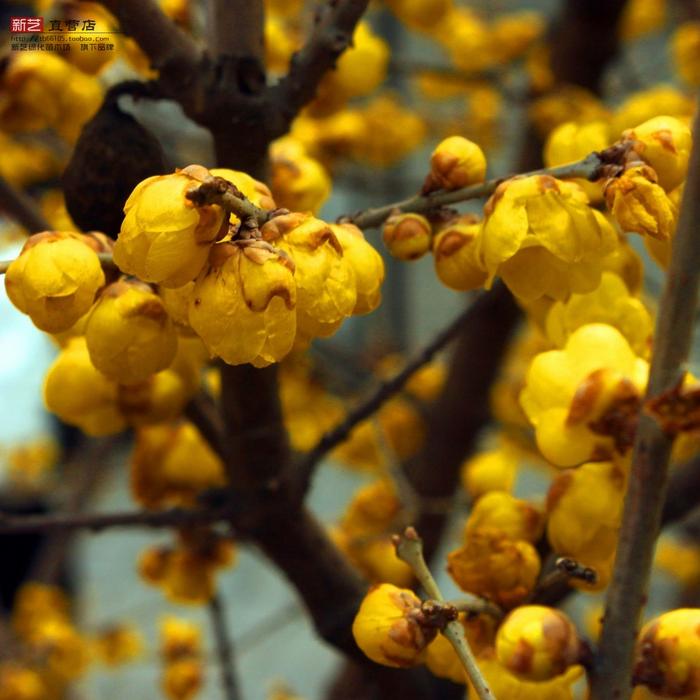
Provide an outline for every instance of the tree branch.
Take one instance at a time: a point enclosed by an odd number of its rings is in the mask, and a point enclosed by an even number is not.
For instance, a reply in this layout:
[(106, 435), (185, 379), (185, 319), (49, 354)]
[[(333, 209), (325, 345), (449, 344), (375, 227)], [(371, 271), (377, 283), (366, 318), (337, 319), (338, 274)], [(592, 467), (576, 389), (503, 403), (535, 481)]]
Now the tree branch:
[(15, 188), (7, 182), (4, 178), (0, 177), (0, 211), (5, 213), (19, 224), (25, 228), (31, 233), (52, 229), (50, 225), (40, 212), (39, 205), (30, 197), (20, 190)]
[[(623, 700), (631, 694), (631, 669), (635, 633), (644, 604), (667, 486), (669, 458), (673, 440), (650, 415), (642, 414), (636, 434), (629, 485), (626, 496), (619, 541), (612, 580), (608, 591), (604, 621), (599, 649), (591, 680), (591, 700)], [(698, 227), (700, 220), (700, 116), (696, 115), (693, 130), (694, 145), (691, 153), (688, 174), (664, 290), (658, 312), (646, 400), (650, 400), (677, 386), (683, 377), (691, 344), (700, 280), (700, 244)]]
[(354, 30), (367, 8), (370, 0), (328, 0), (319, 11), (314, 28), (305, 45), (292, 58), (288, 74), (269, 90), (270, 108), (280, 115), (279, 123), (274, 128), (274, 137), (283, 135), (302, 107), (314, 98), (320, 81), (328, 70), (334, 67), (339, 57), (351, 44)]
[(201, 57), (201, 52), (190, 36), (165, 15), (156, 0), (100, 0), (102, 4), (116, 17), (122, 30), (133, 38), (149, 58), (153, 67), (161, 72), (161, 77), (175, 81), (179, 78), (179, 90), (183, 89), (188, 78), (194, 74)]
[(346, 439), (358, 423), (368, 418), (381, 408), (383, 404), (399, 392), (416, 372), (432, 360), (434, 356), (452, 340), (476, 317), (485, 303), (483, 299), (487, 296), (483, 293), (444, 329), (440, 332), (421, 350), (391, 379), (380, 383), (371, 396), (353, 409), (339, 425), (325, 433), (314, 448), (306, 454), (296, 468), (295, 475), (299, 485), (299, 495), (305, 494), (309, 487), (315, 470), (320, 461), (335, 447)]
[(208, 607), (215, 640), (217, 656), (218, 656), (222, 686), (226, 700), (240, 700), (241, 696), (234, 669), (234, 650), (226, 623), (225, 610), (218, 592), (209, 602)]

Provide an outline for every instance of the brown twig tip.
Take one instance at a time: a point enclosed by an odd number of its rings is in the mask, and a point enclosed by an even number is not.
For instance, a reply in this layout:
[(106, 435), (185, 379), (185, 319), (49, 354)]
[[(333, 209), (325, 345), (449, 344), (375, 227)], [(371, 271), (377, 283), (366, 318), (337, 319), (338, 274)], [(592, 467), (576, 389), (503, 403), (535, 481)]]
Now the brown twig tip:
[(598, 579), (597, 573), (593, 568), (587, 567), (572, 558), (566, 557), (561, 557), (556, 560), (555, 564), (556, 568), (570, 578), (579, 579), (590, 584), (595, 584)]
[(237, 216), (241, 221), (243, 226), (250, 229), (257, 228), (266, 222), (270, 217), (270, 213), (256, 206), (232, 183), (224, 178), (216, 176), (208, 176), (197, 186), (187, 191), (185, 197), (198, 207), (215, 204), (220, 206), (229, 213)]

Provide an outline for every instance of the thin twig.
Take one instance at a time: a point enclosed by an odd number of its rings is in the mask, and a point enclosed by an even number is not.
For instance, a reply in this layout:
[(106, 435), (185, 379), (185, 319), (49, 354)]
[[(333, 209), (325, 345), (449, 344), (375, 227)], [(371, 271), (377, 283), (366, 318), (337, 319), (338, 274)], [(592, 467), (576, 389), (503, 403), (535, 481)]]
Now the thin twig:
[(208, 608), (214, 635), (220, 671), (221, 683), (226, 700), (239, 700), (241, 696), (235, 672), (234, 657), (234, 650), (230, 635), (227, 628), (225, 610), (220, 596), (217, 592), (209, 601)]
[(467, 593), (463, 593), (460, 598), (452, 600), (446, 600), (446, 604), (450, 605), (460, 612), (472, 614), (484, 614), (489, 615), (497, 620), (503, 619), (504, 614), (500, 607), (488, 600), (472, 594)]
[(186, 193), (186, 197), (198, 206), (209, 204), (217, 204), (229, 212), (236, 215), (243, 223), (247, 223), (251, 227), (259, 226), (265, 223), (270, 216), (271, 212), (259, 208), (243, 195), (233, 184), (222, 177), (209, 176), (202, 184)]
[[(397, 211), (421, 213), (437, 208), (473, 199), (485, 198), (491, 195), (501, 182), (508, 178), (500, 177), (467, 187), (451, 191), (442, 190), (426, 195), (416, 195), (401, 201), (376, 208), (367, 209), (348, 216), (340, 217), (340, 220), (350, 222), (363, 229), (378, 227), (391, 215)], [(540, 169), (523, 174), (523, 176), (546, 175), (561, 179), (579, 178), (593, 181), (600, 178), (601, 169), (609, 165), (617, 165), (624, 154), (624, 149), (614, 147), (604, 151), (591, 153), (581, 160), (555, 167)]]
[[(414, 528), (410, 527), (400, 536), (395, 536), (395, 543), (397, 556), (411, 567), (416, 577), (429, 597), (439, 603), (445, 603), (443, 596), (425, 561), (421, 540)], [(480, 700), (495, 700), (495, 697), (477, 664), (473, 653), (466, 638), (462, 624), (457, 619), (447, 623), (441, 633), (449, 640), (463, 665), (474, 688)]]
[(232, 506), (217, 508), (198, 508), (194, 509), (175, 508), (157, 511), (130, 511), (99, 513), (65, 513), (30, 516), (11, 516), (0, 513), (0, 536), (10, 534), (34, 532), (52, 532), (82, 529), (98, 532), (117, 527), (173, 527), (197, 523), (210, 523), (229, 520), (236, 509)]
[(37, 202), (23, 192), (15, 188), (5, 179), (0, 176), (0, 210), (6, 214), (31, 233), (35, 233), (41, 231), (50, 230), (51, 226), (41, 213)]
[[(635, 632), (645, 603), (655, 544), (660, 527), (667, 486), (669, 458), (673, 440), (650, 415), (642, 414), (636, 434), (629, 485), (626, 496), (612, 581), (609, 588), (598, 656), (592, 673), (591, 686), (591, 700), (623, 700), (631, 694), (631, 670)], [(700, 279), (700, 162), (700, 116), (696, 115), (693, 130), (694, 146), (691, 153), (688, 174), (666, 282), (658, 313), (646, 400), (653, 399), (679, 385), (685, 373), (685, 366), (691, 345)]]
[(342, 423), (325, 433), (313, 449), (303, 457), (296, 470), (300, 493), (305, 493), (309, 486), (316, 466), (332, 449), (346, 439), (357, 424), (373, 415), (385, 403), (402, 389), (412, 376), (425, 365), (464, 328), (478, 311), (482, 299), (486, 298), (486, 294), (482, 293), (455, 319), (421, 350), (392, 378), (379, 384), (371, 396), (351, 411)]

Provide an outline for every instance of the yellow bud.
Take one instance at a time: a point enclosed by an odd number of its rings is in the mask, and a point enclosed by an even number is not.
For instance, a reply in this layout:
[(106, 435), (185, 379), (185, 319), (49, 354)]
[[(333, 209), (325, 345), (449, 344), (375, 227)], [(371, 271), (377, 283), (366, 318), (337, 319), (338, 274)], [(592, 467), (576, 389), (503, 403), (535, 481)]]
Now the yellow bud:
[(35, 325), (42, 330), (54, 333), (68, 331), (91, 307), (98, 289), (104, 285), (105, 279), (96, 250), (97, 242), (87, 236), (68, 232), (44, 232), (31, 236), (26, 242), (18, 258), (11, 263), (5, 275), (5, 287), (9, 298), (19, 310), (29, 315)]
[(160, 287), (158, 290), (158, 294), (168, 315), (176, 326), (179, 332), (192, 334), (193, 332), (189, 324), (189, 306), (194, 288), (194, 280), (181, 287), (174, 288)]
[(326, 223), (307, 214), (293, 213), (272, 218), (262, 228), (263, 239), (288, 254), (295, 266), (294, 278), (297, 294), (297, 331), (302, 338), (307, 339), (319, 336), (323, 337), (333, 334), (345, 318), (352, 313), (357, 302), (357, 291), (352, 263), (345, 258), (342, 247), (332, 230)]
[(659, 185), (668, 193), (677, 187), (685, 180), (688, 167), (688, 161), (692, 143), (692, 137), (689, 126), (682, 121), (672, 116), (658, 116), (624, 132), (622, 136), (624, 141), (632, 141), (634, 145), (634, 151), (657, 173)]
[(387, 5), (400, 21), (404, 23), (410, 28), (420, 31), (425, 31), (430, 29), (441, 21), (448, 13), (452, 5), (452, 0), (386, 0)]
[(481, 229), (481, 223), (473, 220), (469, 217), (460, 217), (439, 230), (433, 241), (432, 248), (436, 273), (439, 279), (447, 286), (458, 291), (467, 291), (483, 286), (487, 279), (488, 275), (482, 264), (479, 254), (479, 240)]
[(700, 85), (700, 22), (696, 21), (682, 23), (674, 33), (671, 40), (671, 47), (674, 64), (682, 79), (691, 86), (695, 87)]
[(159, 626), (160, 644), (160, 654), (165, 661), (174, 661), (187, 656), (191, 657), (201, 655), (202, 651), (202, 634), (198, 625), (193, 622), (171, 616), (166, 616), (161, 621)]
[(74, 338), (62, 351), (47, 372), (44, 384), (44, 401), (47, 409), (67, 423), (78, 427), (88, 434), (98, 436), (119, 432), (126, 427), (126, 423), (118, 408), (118, 386), (109, 380), (95, 368), (90, 359), (84, 338)]
[(220, 356), (225, 362), (233, 365), (251, 363), (257, 366), (264, 366), (280, 360), (290, 351), (294, 340), (296, 325), (294, 308), (297, 298), (292, 266), (287, 258), (263, 247), (250, 246), (242, 247), (233, 243), (223, 243), (213, 246), (208, 264), (196, 281), (189, 307), (189, 320), (192, 327), (202, 339), (211, 354)]
[(482, 182), (485, 178), (486, 170), (486, 159), (482, 150), (477, 144), (461, 136), (452, 136), (445, 139), (436, 147), (431, 156), (431, 170), (422, 189), (426, 193), (439, 189), (450, 190), (458, 189)]
[(142, 428), (136, 432), (136, 439), (130, 473), (132, 497), (146, 507), (151, 508), (172, 505), (195, 506), (197, 495), (204, 489), (224, 486), (225, 480), (223, 464), (195, 427), (189, 421), (173, 425), (165, 424)]
[(476, 499), (490, 492), (497, 491), (510, 492), (514, 486), (518, 463), (518, 456), (516, 451), (504, 447), (497, 449), (481, 452), (465, 461), (462, 466), (461, 471), (462, 485), (472, 498)]
[(49, 696), (49, 692), (40, 674), (35, 671), (10, 662), (2, 662), (0, 666), (0, 700), (43, 700)]
[(431, 250), (432, 228), (429, 221), (423, 215), (412, 213), (391, 215), (384, 224), (382, 235), (385, 246), (393, 257), (406, 261), (417, 260)]
[(177, 349), (177, 334), (160, 298), (147, 286), (140, 283), (120, 281), (106, 287), (86, 322), (85, 336), (91, 361), (106, 376), (122, 384), (137, 383), (166, 368), (171, 364)]
[(658, 85), (645, 90), (634, 93), (618, 107), (610, 123), (610, 133), (616, 136), (620, 135), (627, 129), (631, 129), (638, 125), (659, 115), (670, 115), (686, 121), (694, 113), (694, 101), (678, 89), (669, 85)]
[(379, 479), (359, 489), (348, 506), (341, 522), (342, 530), (352, 538), (365, 538), (385, 533), (395, 521), (401, 509), (401, 504), (390, 481), (385, 479)]
[(525, 605), (509, 613), (498, 629), (495, 646), (497, 659), (506, 668), (517, 677), (529, 681), (545, 681), (565, 673), (569, 667), (577, 663), (581, 654), (581, 644), (575, 627), (569, 618), (559, 610), (539, 605)]
[(357, 315), (369, 313), (379, 306), (381, 299), (381, 287), (385, 274), (385, 267), (382, 257), (366, 239), (359, 228), (351, 224), (345, 223), (329, 226), (343, 249), (343, 255), (354, 271), (357, 294), (357, 299), (352, 314)]
[(195, 279), (205, 264), (211, 244), (226, 233), (227, 227), (224, 211), (217, 205), (195, 206), (185, 197), (188, 191), (197, 187), (210, 173), (201, 166), (189, 166), (173, 174), (151, 177), (138, 184), (127, 200), (124, 209), (126, 215), (114, 251), (114, 261), (123, 272), (136, 276), (145, 281), (158, 283), (166, 287), (179, 287)]
[(634, 671), (634, 682), (638, 685), (643, 685), (664, 697), (683, 698), (700, 691), (700, 637), (698, 633), (700, 626), (700, 608), (685, 608), (671, 611), (658, 616), (643, 627), (638, 638)]
[(494, 491), (484, 495), (476, 502), (467, 520), (464, 532), (465, 541), (477, 530), (488, 529), (500, 531), (511, 540), (524, 540), (535, 544), (543, 532), (544, 522), (542, 513), (530, 503), (522, 499), (518, 499), (503, 491)]
[(332, 186), (330, 178), (322, 164), (315, 159), (305, 154), (289, 154), (273, 146), (271, 156), (271, 187), (278, 206), (295, 211), (317, 213), (321, 207), (330, 195)]
[(621, 176), (607, 181), (604, 190), (607, 207), (623, 231), (648, 235), (661, 241), (668, 240), (674, 233), (677, 216), (677, 208), (657, 182), (655, 172), (647, 166), (638, 166), (627, 169)]
[(370, 659), (380, 664), (393, 667), (409, 667), (417, 665), (423, 661), (425, 649), (436, 634), (436, 628), (431, 629), (419, 624), (417, 616), (421, 608), (421, 602), (412, 591), (389, 584), (381, 584), (372, 588), (363, 600), (352, 626), (353, 635), (358, 646)]
[(143, 647), (143, 640), (138, 630), (124, 624), (117, 624), (101, 630), (94, 642), (95, 652), (102, 663), (109, 667), (116, 667), (134, 660), (140, 655)]
[(510, 608), (516, 606), (526, 599), (534, 587), (540, 570), (540, 560), (536, 550), (530, 543), (523, 541), (511, 541), (501, 531), (486, 530), (473, 531), (464, 545), (448, 554), (448, 572), (457, 584), (465, 591), (491, 599), (503, 607)]
[(203, 659), (184, 658), (168, 664), (164, 668), (161, 685), (166, 698), (170, 700), (192, 700), (199, 692), (204, 684), (205, 672)]
[[(598, 574), (597, 590), (606, 586), (609, 565), (615, 553), (626, 484), (626, 474), (622, 467), (612, 462), (591, 462), (563, 472), (552, 481), (547, 497), (547, 535), (553, 550), (559, 555), (573, 558), (585, 566), (595, 569)], [(590, 497), (594, 492), (595, 498)]]

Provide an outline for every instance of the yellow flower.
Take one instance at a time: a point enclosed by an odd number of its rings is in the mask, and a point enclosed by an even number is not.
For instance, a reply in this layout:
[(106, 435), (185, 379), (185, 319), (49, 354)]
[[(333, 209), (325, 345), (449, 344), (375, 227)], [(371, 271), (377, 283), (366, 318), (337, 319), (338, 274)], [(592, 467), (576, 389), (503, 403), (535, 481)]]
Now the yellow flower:
[(688, 167), (688, 161), (692, 143), (692, 137), (689, 126), (682, 121), (672, 116), (658, 116), (622, 133), (623, 141), (632, 141), (635, 153), (656, 172), (659, 184), (665, 191), (669, 192), (679, 186), (685, 180)]
[[(452, 645), (444, 635), (437, 635), (435, 639), (429, 644), (426, 652), (425, 665), (435, 675), (442, 678), (446, 678), (456, 683), (467, 684), (466, 672)], [(460, 618), (468, 643), (474, 655), (478, 657), (493, 644), (496, 624), (494, 618), (486, 615), (473, 616)]]
[(435, 270), (438, 277), (447, 287), (459, 291), (467, 291), (483, 286), (487, 279), (488, 275), (482, 264), (479, 254), (480, 246), (481, 223), (469, 215), (464, 215), (440, 228), (432, 243), (432, 251), (434, 259)]
[(271, 188), (278, 206), (296, 211), (316, 213), (330, 196), (332, 185), (329, 175), (321, 163), (304, 152), (297, 152), (285, 146), (284, 139), (273, 143), (271, 150)]
[(511, 541), (499, 530), (478, 530), (472, 532), (464, 545), (448, 554), (448, 572), (460, 588), (468, 592), (491, 599), (500, 605), (507, 608), (514, 607), (526, 599), (533, 589), (540, 571), (540, 559), (536, 549), (527, 541)]
[(118, 386), (109, 380), (95, 368), (90, 359), (84, 338), (74, 338), (62, 351), (48, 370), (44, 384), (44, 401), (47, 409), (69, 424), (77, 426), (87, 434), (97, 436), (119, 432), (126, 427), (126, 422), (118, 407)]
[(622, 467), (612, 462), (591, 462), (563, 472), (552, 481), (547, 498), (547, 535), (553, 550), (559, 555), (573, 558), (585, 566), (595, 569), (598, 574), (597, 584), (587, 588), (597, 590), (605, 587), (616, 548), (626, 485), (626, 474)]
[[(423, 118), (391, 94), (383, 93), (361, 109), (356, 116), (341, 113), (332, 124), (325, 124), (323, 128), (333, 127), (326, 139), (334, 135), (336, 140), (340, 137), (344, 137), (351, 156), (372, 166), (387, 167), (394, 164), (404, 158), (421, 144), (427, 132), (427, 126)], [(357, 115), (360, 119), (358, 131)]]
[(564, 123), (574, 121), (581, 123), (605, 120), (609, 118), (609, 112), (603, 103), (590, 91), (575, 85), (566, 84), (550, 91), (542, 97), (533, 101), (528, 110), (528, 115), (541, 137), (545, 138), (553, 129)]
[(44, 700), (48, 697), (47, 688), (39, 673), (31, 669), (7, 661), (0, 663), (0, 700)]
[(185, 658), (166, 665), (164, 669), (161, 683), (164, 694), (168, 700), (192, 700), (199, 692), (204, 684), (204, 660)]
[(212, 355), (218, 355), (227, 363), (233, 365), (248, 363), (261, 367), (280, 360), (291, 350), (296, 330), (296, 317), (294, 309), (297, 299), (297, 289), (294, 278), (294, 267), (287, 258), (266, 248), (253, 245), (242, 247), (234, 243), (220, 243), (212, 248), (208, 263), (196, 281), (189, 305), (189, 321)]
[(169, 616), (162, 621), (160, 627), (160, 653), (164, 663), (162, 682), (164, 692), (170, 700), (191, 700), (202, 687), (204, 678), (202, 641), (200, 629), (194, 623)]
[(472, 534), (485, 529), (499, 531), (509, 539), (514, 540), (524, 540), (535, 544), (540, 537), (544, 527), (544, 520), (541, 511), (525, 500), (518, 499), (503, 491), (493, 491), (480, 497), (474, 506), (467, 520), (464, 532), (465, 541), (468, 541)]
[(169, 505), (195, 506), (197, 494), (205, 489), (218, 487), (225, 484), (224, 468), (222, 462), (202, 437), (194, 425), (187, 421), (173, 425), (163, 424), (137, 430), (130, 475), (132, 496), (145, 507), (152, 508)]
[(319, 98), (322, 102), (326, 95), (332, 96), (334, 103), (343, 102), (354, 97), (367, 95), (374, 91), (385, 79), (390, 55), (389, 47), (381, 37), (374, 33), (368, 23), (360, 22), (356, 27), (351, 45), (340, 57), (334, 70), (327, 73), (319, 87)]
[(451, 8), (454, 0), (386, 0), (386, 4), (401, 22), (405, 24), (410, 28), (420, 31), (426, 31), (441, 21), (446, 15)]
[(91, 307), (98, 289), (104, 285), (105, 279), (96, 250), (100, 244), (90, 237), (68, 232), (44, 232), (31, 236), (25, 243), (19, 257), (10, 264), (5, 276), (5, 287), (9, 298), (19, 310), (29, 315), (35, 325), (42, 330), (55, 333), (65, 331), (75, 324)]
[[(69, 51), (60, 53), (67, 61), (84, 73), (92, 75), (96, 74), (116, 59), (118, 55), (117, 51), (99, 50), (100, 39), (88, 34), (81, 37), (87, 40), (79, 45), (71, 42)], [(113, 17), (99, 4), (92, 2), (81, 2), (65, 2), (59, 5), (62, 20), (67, 21), (71, 20), (78, 21), (81, 26), (83, 21), (90, 19), (93, 23), (93, 31), (97, 34), (109, 34), (111, 42), (118, 38), (114, 34), (118, 27)], [(65, 36), (66, 32), (62, 29), (61, 33)], [(88, 50), (81, 50), (84, 45)]]
[(70, 77), (61, 88), (60, 96), (61, 100), (61, 112), (58, 121), (55, 125), (55, 129), (61, 137), (71, 144), (75, 143), (80, 135), (84, 124), (96, 114), (102, 104), (104, 91), (100, 82), (95, 76), (87, 75), (74, 68)]
[(676, 540), (672, 540), (667, 537), (661, 537), (656, 549), (654, 565), (676, 580), (684, 587), (688, 588), (697, 585), (700, 581), (700, 553), (693, 543)]
[(204, 266), (212, 243), (226, 233), (227, 227), (224, 211), (217, 205), (195, 206), (185, 196), (188, 191), (197, 187), (209, 173), (203, 166), (190, 166), (171, 175), (154, 176), (143, 181), (135, 188), (127, 200), (124, 209), (126, 215), (114, 251), (114, 260), (123, 272), (136, 276), (145, 281), (158, 283), (166, 287), (179, 287), (196, 278)]
[(494, 65), (497, 60), (496, 49), (493, 43), (490, 28), (472, 8), (457, 6), (453, 3), (449, 11), (441, 18), (440, 22), (430, 29), (430, 36), (444, 47), (452, 62), (458, 70), (464, 73), (476, 73)]
[(668, 240), (674, 233), (677, 216), (677, 208), (671, 199), (657, 183), (655, 172), (647, 166), (637, 166), (628, 169), (619, 177), (608, 180), (605, 185), (604, 190), (607, 207), (623, 231), (644, 234), (661, 241)]
[(454, 190), (484, 181), (486, 172), (486, 158), (480, 147), (475, 143), (461, 136), (450, 136), (438, 144), (431, 156), (431, 168), (422, 191), (426, 193), (439, 189)]
[(158, 294), (168, 315), (176, 327), (178, 331), (184, 334), (194, 334), (189, 324), (189, 306), (195, 285), (194, 280), (180, 287), (174, 288), (158, 287)]
[(160, 298), (147, 285), (137, 282), (118, 281), (105, 288), (87, 320), (85, 327), (85, 336), (91, 361), (105, 376), (122, 384), (131, 384), (140, 382), (171, 364), (177, 349), (177, 334)]
[[(664, 269), (667, 269), (670, 261), (673, 239), (675, 235), (675, 222), (671, 229), (669, 238), (662, 239), (649, 236), (644, 236), (644, 241), (645, 247), (650, 256)], [(671, 203), (672, 211), (679, 213), (684, 189), (684, 184), (667, 194)]]
[(564, 347), (569, 337), (577, 328), (590, 323), (605, 323), (618, 329), (626, 339), (635, 353), (641, 356), (648, 356), (653, 330), (653, 323), (650, 315), (643, 303), (631, 295), (622, 279), (612, 272), (604, 272), (601, 278), (601, 282), (597, 289), (587, 294), (573, 294), (567, 301), (554, 303), (547, 315), (545, 323), (546, 336), (558, 347)]
[(70, 603), (64, 592), (56, 586), (34, 582), (29, 582), (21, 586), (16, 595), (12, 613), (12, 627), (19, 637), (26, 641), (30, 640), (37, 632), (41, 625), (50, 620), (65, 622), (69, 621)]
[(379, 306), (381, 299), (381, 288), (385, 275), (385, 267), (382, 257), (377, 251), (365, 238), (361, 230), (352, 224), (345, 223), (335, 225), (331, 223), (330, 228), (343, 249), (343, 255), (354, 271), (357, 299), (352, 311), (352, 315), (360, 315), (369, 313)]
[(423, 215), (412, 213), (401, 213), (390, 216), (386, 221), (383, 227), (382, 234), (383, 241), (390, 254), (395, 258), (406, 261), (417, 260), (430, 250), (432, 237), (432, 228), (430, 223)]
[(498, 14), (492, 22), (490, 29), (496, 60), (501, 63), (507, 63), (523, 55), (538, 38), (542, 35), (545, 23), (541, 14), (536, 12), (526, 11)]
[(639, 633), (636, 652), (636, 661), (634, 669), (634, 681), (636, 685), (642, 685), (663, 696), (681, 698), (700, 691), (700, 639), (697, 632), (700, 624), (700, 609), (692, 608), (683, 608), (664, 613), (647, 623)]
[(419, 624), (415, 615), (421, 610), (421, 602), (412, 591), (389, 584), (381, 584), (370, 589), (363, 601), (353, 622), (352, 631), (356, 643), (366, 656), (377, 663), (393, 667), (409, 667), (417, 665), (423, 661), (426, 647), (436, 635), (436, 628), (431, 629)]
[(476, 499), (490, 492), (512, 492), (517, 472), (518, 460), (518, 452), (506, 444), (499, 448), (481, 452), (469, 458), (461, 466), (461, 479), (463, 487), (472, 498)]
[(81, 677), (86, 671), (90, 661), (89, 648), (87, 642), (78, 632), (69, 620), (61, 620), (54, 618), (50, 618), (38, 624), (28, 642), (34, 653), (39, 654), (45, 659), (46, 669), (50, 675), (55, 676), (59, 683), (67, 683)]
[(526, 301), (533, 301), (545, 295), (558, 299), (564, 299), (572, 292), (587, 292), (595, 288), (600, 280), (602, 258), (614, 249), (617, 238), (614, 231), (603, 215), (589, 207), (586, 195), (576, 184), (557, 180), (546, 175), (511, 178), (500, 184), (484, 207), (485, 216), (481, 236), (480, 254), (488, 275), (487, 285), (490, 285), (497, 273), (514, 293)]
[(564, 348), (541, 353), (534, 358), (527, 373), (525, 386), (520, 395), (520, 402), (535, 431), (537, 444), (543, 456), (555, 465), (562, 467), (574, 466), (593, 459), (602, 459), (616, 452), (623, 454), (630, 446), (629, 426), (623, 421), (613, 420), (608, 425), (607, 416), (609, 412), (628, 410), (636, 416), (636, 404), (646, 384), (649, 365), (634, 354), (626, 340), (618, 330), (608, 325), (596, 323), (582, 326), (571, 334)]
[(165, 661), (174, 661), (187, 656), (198, 656), (202, 654), (203, 649), (201, 629), (196, 623), (172, 616), (166, 616), (160, 622), (159, 628), (160, 638), (160, 653)]
[(622, 134), (624, 130), (633, 128), (642, 123), (659, 115), (668, 115), (687, 120), (694, 112), (694, 101), (675, 87), (663, 84), (654, 86), (646, 90), (634, 93), (618, 107), (610, 122), (610, 133), (616, 136)]
[(290, 60), (294, 52), (300, 47), (300, 33), (281, 17), (274, 14), (266, 14), (264, 30), (265, 60), (266, 66), (271, 72), (282, 74), (287, 72)]
[(352, 265), (344, 256), (342, 246), (329, 226), (320, 220), (306, 214), (295, 213), (276, 217), (262, 227), (263, 238), (287, 254), (295, 264), (294, 280), (297, 296), (296, 314), (297, 330), (303, 340), (319, 336), (325, 337), (334, 333), (345, 318), (351, 314), (357, 302), (357, 289)]
[(28, 131), (37, 131), (54, 126), (58, 121), (63, 111), (62, 92), (77, 72), (64, 60), (49, 52), (12, 52), (0, 78), (0, 128), (5, 132)]
[(620, 22), (620, 35), (626, 41), (631, 41), (661, 28), (666, 20), (666, 9), (667, 0), (632, 0), (624, 8)]
[[(582, 123), (571, 121), (562, 124), (555, 128), (548, 136), (543, 153), (545, 166), (549, 168), (576, 161), (595, 151), (599, 151), (608, 147), (612, 141), (607, 121), (595, 121)], [(593, 201), (601, 200), (602, 193), (600, 184), (579, 178), (572, 180), (583, 188), (589, 198)]]
[(495, 645), (496, 657), (503, 666), (520, 679), (528, 681), (545, 681), (561, 675), (578, 662), (582, 650), (581, 645), (575, 626), (564, 613), (549, 607), (537, 605), (524, 605), (509, 613), (501, 624), (497, 632)]
[(93, 642), (96, 654), (102, 663), (110, 667), (116, 667), (134, 660), (140, 655), (143, 648), (143, 639), (138, 630), (131, 626), (124, 624), (116, 624), (108, 627), (100, 631)]
[(673, 61), (676, 69), (683, 80), (691, 86), (695, 87), (700, 85), (700, 22), (696, 21), (682, 23), (674, 33), (671, 39), (671, 48)]
[[(574, 694), (573, 684), (584, 675), (584, 668), (579, 665), (572, 666), (563, 674), (548, 681), (529, 682), (519, 679), (500, 664), (493, 653), (484, 653), (478, 661), (479, 666), (493, 693), (496, 698), (506, 700), (572, 700), (579, 695)], [(477, 700), (478, 696), (470, 685), (468, 700)]]

